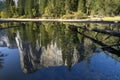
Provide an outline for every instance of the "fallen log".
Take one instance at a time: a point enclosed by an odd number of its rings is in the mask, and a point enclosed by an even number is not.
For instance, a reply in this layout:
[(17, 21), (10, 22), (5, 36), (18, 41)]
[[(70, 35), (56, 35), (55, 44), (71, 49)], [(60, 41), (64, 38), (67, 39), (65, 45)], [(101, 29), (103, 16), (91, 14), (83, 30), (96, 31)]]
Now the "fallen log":
[(120, 24), (120, 21), (113, 21), (115, 20), (111, 21), (107, 21), (100, 19), (41, 19), (43, 18), (37, 19), (31, 19), (25, 18), (27, 19), (13, 18), (2, 18), (1, 17), (0, 22), (37, 22), (41, 21), (48, 22), (71, 22), (84, 23), (95, 23), (108, 24)]

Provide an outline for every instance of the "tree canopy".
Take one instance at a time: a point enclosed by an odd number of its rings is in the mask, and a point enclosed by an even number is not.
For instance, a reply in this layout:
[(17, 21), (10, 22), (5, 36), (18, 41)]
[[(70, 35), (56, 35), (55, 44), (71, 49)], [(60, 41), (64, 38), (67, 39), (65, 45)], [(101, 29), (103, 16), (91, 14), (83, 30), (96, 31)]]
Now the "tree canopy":
[[(3, 6), (3, 5), (0, 6), (0, 12), (0, 16), (4, 17), (3, 16), (2, 14), (5, 13), (6, 17), (14, 17), (18, 18), (16, 17), (23, 18), (42, 18), (40, 17), (47, 18), (60, 18), (64, 16), (70, 18), (80, 18), (76, 16), (82, 16), (83, 14), (87, 16), (96, 16), (94, 15), (101, 16), (115, 16), (120, 14), (120, 1), (118, 0), (18, 0), (17, 5), (17, 7), (14, 0), (7, 0), (1, 3), (0, 1), (0, 5), (1, 4), (5, 4), (4, 7)], [(3, 9), (1, 9), (1, 8), (5, 8)]]

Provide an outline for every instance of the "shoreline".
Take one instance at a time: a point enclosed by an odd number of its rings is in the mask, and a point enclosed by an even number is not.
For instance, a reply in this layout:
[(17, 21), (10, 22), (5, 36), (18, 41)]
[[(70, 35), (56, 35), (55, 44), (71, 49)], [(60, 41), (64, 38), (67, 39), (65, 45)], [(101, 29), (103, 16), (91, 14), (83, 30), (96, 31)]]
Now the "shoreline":
[(32, 19), (28, 18), (30, 19), (26, 18), (23, 19), (19, 18), (0, 18), (0, 22), (69, 22), (82, 23), (105, 23), (116, 24), (120, 24), (120, 20), (104, 20), (101, 18), (85, 19), (41, 19), (43, 18), (34, 19), (30, 18)]

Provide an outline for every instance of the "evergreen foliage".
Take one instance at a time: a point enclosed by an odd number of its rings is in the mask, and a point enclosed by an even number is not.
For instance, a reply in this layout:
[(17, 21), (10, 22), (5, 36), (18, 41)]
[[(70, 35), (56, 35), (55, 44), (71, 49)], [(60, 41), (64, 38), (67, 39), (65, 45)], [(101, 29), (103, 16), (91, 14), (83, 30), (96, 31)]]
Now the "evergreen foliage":
[[(4, 8), (3, 6), (1, 7), (5, 9), (1, 9), (0, 7), (0, 15), (1, 17), (5, 17), (5, 16), (10, 18), (11, 17), (28, 18), (42, 18), (40, 17), (49, 18), (61, 18), (67, 16), (68, 18), (72, 16), (74, 18), (82, 18), (82, 14), (85, 18), (85, 14), (87, 16), (96, 16), (97, 14), (98, 18), (100, 16), (115, 16), (120, 14), (120, 1), (118, 0), (18, 0), (18, 3), (16, 7), (14, 0), (6, 0)], [(7, 13), (4, 16), (2, 15), (1, 14), (3, 14), (3, 13)], [(1, 2), (0, 4), (2, 4)]]

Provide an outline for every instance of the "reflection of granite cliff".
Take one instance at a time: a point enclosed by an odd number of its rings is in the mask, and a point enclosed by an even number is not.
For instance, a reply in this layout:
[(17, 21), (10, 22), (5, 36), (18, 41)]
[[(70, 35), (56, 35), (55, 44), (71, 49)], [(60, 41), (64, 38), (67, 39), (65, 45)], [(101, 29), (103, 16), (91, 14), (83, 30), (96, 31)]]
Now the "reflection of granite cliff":
[(17, 48), (16, 44), (13, 40), (13, 42), (10, 42), (10, 39), (8, 37), (7, 30), (1, 30), (0, 33), (0, 46), (5, 47), (13, 48)]
[(41, 63), (44, 67), (53, 66), (59, 66), (63, 64), (62, 58), (62, 54), (61, 49), (58, 48), (56, 42), (55, 44), (51, 43), (51, 44), (47, 46), (47, 49), (43, 48), (43, 51), (41, 57)]
[(7, 34), (6, 35), (6, 30), (1, 30), (0, 33), (0, 46), (8, 46), (9, 47), (10, 46)]
[(52, 44), (47, 46), (47, 48), (46, 50), (43, 46), (42, 48), (40, 43), (37, 43), (35, 47), (28, 42), (29, 41), (25, 42), (22, 42), (21, 38), (20, 37), (19, 32), (18, 32), (16, 37), (16, 41), (18, 48), (20, 52), (20, 54), (21, 66), (23, 70), (23, 72), (27, 73), (32, 72), (36, 70), (41, 68), (42, 67), (55, 66), (59, 66), (63, 64), (62, 60), (62, 56), (61, 51), (57, 46), (56, 44)]
[[(33, 45), (28, 41), (27, 40), (24, 42), (21, 40), (19, 32), (17, 32), (16, 41), (18, 48), (20, 52), (20, 56), (21, 66), (24, 73), (28, 73), (36, 71), (36, 70), (44, 67), (57, 66), (67, 65), (69, 68), (73, 65), (83, 60), (85, 56), (86, 57), (90, 57), (86, 55), (83, 54), (85, 53), (80, 53), (80, 51), (77, 51), (80, 49), (76, 49), (74, 46), (73, 52), (69, 51), (67, 51), (71, 53), (65, 53), (65, 55), (69, 55), (68, 56), (64, 56), (62, 55), (64, 54), (62, 50), (63, 49), (59, 48), (56, 42), (52, 42), (49, 44), (48, 44), (46, 48), (42, 46), (41, 47), (41, 42), (38, 40), (34, 41), (37, 43), (34, 45)], [(63, 57), (64, 57), (64, 61), (63, 58)]]
[(22, 42), (21, 38), (20, 37), (19, 32), (17, 32), (16, 41), (18, 48), (20, 52), (20, 57), (21, 67), (23, 71), (23, 72), (27, 73), (35, 71), (38, 67), (40, 62), (39, 61), (39, 57), (41, 53), (41, 51), (39, 54), (32, 52), (32, 47), (29, 42)]

